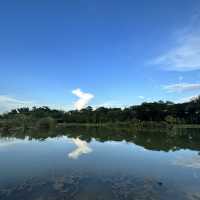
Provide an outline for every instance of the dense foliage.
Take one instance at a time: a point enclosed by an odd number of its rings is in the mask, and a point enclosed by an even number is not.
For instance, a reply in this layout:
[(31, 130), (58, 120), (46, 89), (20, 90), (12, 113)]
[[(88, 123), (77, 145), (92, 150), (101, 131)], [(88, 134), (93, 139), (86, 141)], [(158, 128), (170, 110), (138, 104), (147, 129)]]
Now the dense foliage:
[(119, 108), (110, 108), (100, 107), (96, 109), (89, 107), (83, 109), (79, 111), (78, 110), (74, 110), (66, 112), (58, 110), (53, 110), (47, 107), (40, 107), (38, 108), (34, 107), (31, 109), (27, 108), (23, 108), (15, 109), (7, 113), (0, 115), (0, 127), (13, 127), (24, 126), (22, 127), (31, 126), (35, 126), (48, 128), (49, 127), (56, 123), (96, 123), (94, 124), (125, 122), (129, 122), (134, 123), (146, 121), (155, 122), (166, 122), (170, 124), (200, 124), (200, 96), (198, 98), (189, 102), (185, 103), (180, 103), (176, 104), (168, 101), (166, 102), (161, 101), (149, 103), (142, 103), (141, 105), (137, 105), (129, 107), (123, 109)]

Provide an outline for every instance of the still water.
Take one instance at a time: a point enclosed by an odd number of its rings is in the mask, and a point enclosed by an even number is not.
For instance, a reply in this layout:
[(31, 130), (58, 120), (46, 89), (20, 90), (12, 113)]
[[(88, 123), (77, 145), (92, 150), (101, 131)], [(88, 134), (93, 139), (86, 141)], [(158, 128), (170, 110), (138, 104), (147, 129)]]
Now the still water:
[(168, 132), (133, 132), (112, 130), (75, 128), (68, 130), (64, 130), (57, 133), (47, 132), (15, 134), (1, 134), (0, 141), (0, 200), (7, 200), (108, 200), (112, 199), (116, 200), (151, 199), (171, 200), (188, 199), (195, 200), (200, 199), (200, 129), (195, 129), (175, 130)]

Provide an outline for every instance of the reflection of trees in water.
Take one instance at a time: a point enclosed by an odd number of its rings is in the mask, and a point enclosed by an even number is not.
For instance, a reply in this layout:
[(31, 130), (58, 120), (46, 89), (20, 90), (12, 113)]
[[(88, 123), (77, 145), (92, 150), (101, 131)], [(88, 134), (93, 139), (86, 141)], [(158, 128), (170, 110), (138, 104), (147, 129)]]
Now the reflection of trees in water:
[(24, 133), (23, 132), (7, 133), (2, 134), (2, 137), (13, 136), (24, 139), (27, 136), (29, 136), (29, 139), (33, 139), (44, 140), (49, 137), (54, 137), (62, 135), (66, 135), (70, 138), (78, 138), (83, 141), (90, 142), (92, 138), (96, 139), (96, 140), (101, 142), (110, 141), (121, 141), (125, 140), (126, 141), (143, 147), (150, 150), (165, 151), (174, 151), (182, 149), (188, 149), (200, 151), (200, 129), (177, 129), (169, 130), (165, 132), (157, 131), (139, 131), (128, 129), (109, 128), (103, 127), (105, 128), (89, 127), (66, 127), (62, 128), (45, 131), (46, 130), (30, 130)]

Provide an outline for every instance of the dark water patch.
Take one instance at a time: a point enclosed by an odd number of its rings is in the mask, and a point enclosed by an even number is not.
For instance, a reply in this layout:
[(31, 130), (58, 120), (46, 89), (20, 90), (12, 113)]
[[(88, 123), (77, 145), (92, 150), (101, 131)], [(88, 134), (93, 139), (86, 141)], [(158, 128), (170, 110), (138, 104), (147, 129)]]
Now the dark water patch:
[(9, 200), (13, 199), (18, 200), (46, 199), (59, 200), (61, 199), (66, 200), (70, 199), (79, 200), (77, 199), (86, 200), (92, 199), (95, 200), (105, 199), (128, 200), (139, 199), (143, 200), (148, 199), (172, 199), (176, 197), (176, 199), (187, 199), (187, 195), (183, 192), (179, 191), (176, 186), (168, 185), (163, 184), (162, 187), (157, 181), (152, 178), (143, 178), (135, 176), (130, 177), (124, 176), (115, 175), (107, 177), (91, 177), (91, 176), (71, 174), (72, 175), (65, 175), (43, 179), (34, 178), (27, 180), (20, 184), (12, 187), (6, 188), (1, 188), (0, 193), (0, 199)]

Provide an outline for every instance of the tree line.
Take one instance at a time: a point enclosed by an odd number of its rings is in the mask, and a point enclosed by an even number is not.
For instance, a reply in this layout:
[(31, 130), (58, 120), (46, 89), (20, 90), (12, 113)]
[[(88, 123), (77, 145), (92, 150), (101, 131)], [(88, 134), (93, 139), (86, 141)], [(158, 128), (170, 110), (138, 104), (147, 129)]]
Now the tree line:
[(172, 124), (200, 124), (200, 95), (197, 99), (184, 103), (175, 103), (168, 101), (161, 101), (153, 102), (149, 103), (145, 102), (140, 105), (136, 105), (124, 108), (111, 108), (101, 107), (94, 109), (89, 106), (81, 110), (71, 110), (66, 112), (61, 110), (51, 109), (48, 107), (34, 107), (31, 109), (26, 107), (22, 108), (14, 109), (7, 113), (0, 114), (0, 129), (3, 124), (8, 123), (8, 125), (12, 123), (12, 126), (19, 124), (27, 125), (36, 123), (40, 126), (47, 124), (50, 124), (45, 122), (51, 122), (51, 124), (58, 123), (93, 123), (98, 124), (105, 123), (128, 122), (134, 123), (146, 121), (155, 122), (166, 122)]

